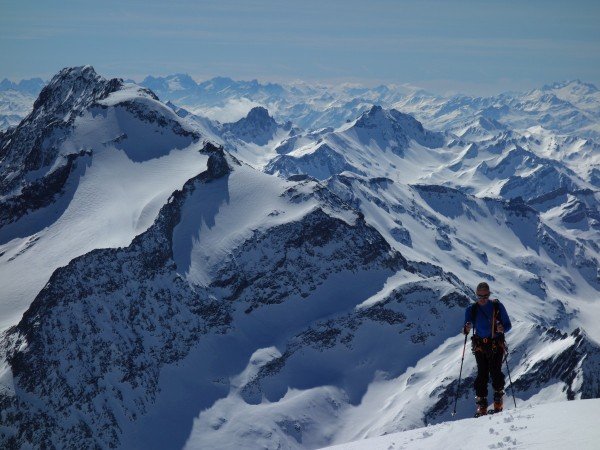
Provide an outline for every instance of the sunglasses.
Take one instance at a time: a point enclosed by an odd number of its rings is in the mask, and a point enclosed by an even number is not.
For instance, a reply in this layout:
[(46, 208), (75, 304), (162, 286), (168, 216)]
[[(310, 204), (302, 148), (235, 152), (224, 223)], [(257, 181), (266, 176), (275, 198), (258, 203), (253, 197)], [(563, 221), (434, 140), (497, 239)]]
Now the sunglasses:
[(477, 294), (477, 297), (480, 298), (486, 298), (490, 296), (490, 294), (488, 293), (486, 294)]

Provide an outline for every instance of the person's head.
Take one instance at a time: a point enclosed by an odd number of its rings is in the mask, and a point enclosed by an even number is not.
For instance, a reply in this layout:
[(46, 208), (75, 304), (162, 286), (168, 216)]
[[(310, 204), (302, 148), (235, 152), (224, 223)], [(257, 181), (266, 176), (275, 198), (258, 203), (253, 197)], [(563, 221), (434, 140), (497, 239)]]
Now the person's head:
[(486, 282), (482, 282), (480, 283), (479, 283), (476, 289), (476, 294), (479, 302), (486, 303), (489, 298), (490, 294), (490, 290), (489, 286)]

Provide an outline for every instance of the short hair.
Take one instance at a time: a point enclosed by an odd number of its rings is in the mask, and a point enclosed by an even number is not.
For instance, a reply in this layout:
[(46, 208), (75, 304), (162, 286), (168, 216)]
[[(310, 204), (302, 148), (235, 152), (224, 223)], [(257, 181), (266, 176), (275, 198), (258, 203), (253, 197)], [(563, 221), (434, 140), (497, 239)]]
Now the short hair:
[(477, 291), (488, 291), (489, 293), (490, 289), (488, 283), (484, 282), (482, 282), (477, 285)]

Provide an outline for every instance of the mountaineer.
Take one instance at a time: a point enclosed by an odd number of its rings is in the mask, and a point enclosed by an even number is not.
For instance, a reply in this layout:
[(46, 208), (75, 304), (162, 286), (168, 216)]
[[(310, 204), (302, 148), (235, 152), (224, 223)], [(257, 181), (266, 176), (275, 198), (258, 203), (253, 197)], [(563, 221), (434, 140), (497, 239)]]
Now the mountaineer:
[(491, 376), (492, 386), (494, 391), (493, 402), (493, 409), (488, 412), (493, 413), (502, 411), (505, 382), (505, 377), (502, 371), (502, 365), (506, 351), (504, 334), (510, 330), (512, 326), (504, 305), (496, 299), (490, 300), (490, 289), (488, 283), (482, 282), (477, 285), (476, 293), (478, 301), (467, 307), (465, 313), (465, 321), (463, 331), (466, 337), (473, 328), (472, 349), (476, 359), (478, 373), (474, 383), (477, 409), (475, 417), (488, 414), (487, 406), (488, 382)]

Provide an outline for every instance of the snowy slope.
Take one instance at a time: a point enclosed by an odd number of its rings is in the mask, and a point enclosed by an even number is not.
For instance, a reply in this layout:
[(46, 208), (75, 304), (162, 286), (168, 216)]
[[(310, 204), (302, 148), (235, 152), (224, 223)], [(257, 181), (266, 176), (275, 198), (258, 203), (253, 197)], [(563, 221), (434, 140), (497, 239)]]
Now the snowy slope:
[[(192, 375), (184, 370), (160, 381), (161, 367), (183, 359), (193, 347), (197, 355), (186, 363), (196, 365), (212, 354), (211, 344), (225, 349), (234, 344), (230, 357), (209, 368), (217, 378), (227, 377), (261, 345), (276, 345), (299, 328), (342, 308), (348, 308), (360, 302), (406, 263), (357, 213), (313, 185), (285, 182), (240, 165), (209, 146), (208, 170), (193, 178), (164, 205), (155, 223), (125, 248), (97, 250), (71, 261), (66, 267), (57, 270), (16, 327), (8, 331), (3, 342), (4, 358), (10, 362), (11, 372), (3, 374), (9, 392), (1, 397), (6, 409), (24, 416), (10, 427), (17, 427), (13, 442), (47, 442), (112, 445), (134, 438), (146, 448), (157, 445), (153, 420), (173, 413), (169, 408), (152, 409), (153, 414), (143, 417), (155, 403), (174, 401), (180, 380)], [(209, 389), (194, 409), (223, 391), (220, 384), (212, 385), (204, 375), (190, 389)], [(46, 417), (41, 423), (31, 399), (44, 403)], [(37, 432), (29, 439), (25, 432), (32, 421), (38, 421)], [(191, 421), (190, 411), (182, 410), (172, 419)], [(65, 420), (76, 411), (86, 411), (76, 423)], [(260, 204), (251, 194), (260, 187), (264, 194)], [(64, 375), (57, 379), (51, 367), (58, 365)], [(96, 373), (99, 383), (89, 383), (89, 371)], [(175, 442), (183, 437), (175, 432), (165, 437)], [(110, 414), (101, 405), (111, 403)], [(131, 428), (130, 421), (139, 418), (135, 428)], [(80, 431), (89, 426), (91, 435)], [(152, 366), (150, 373), (142, 368)]]
[(367, 449), (371, 450), (424, 449), (450, 448), (455, 449), (490, 448), (516, 448), (520, 449), (539, 448), (558, 450), (570, 447), (589, 450), (597, 449), (600, 433), (596, 426), (597, 417), (600, 412), (600, 400), (597, 399), (566, 403), (553, 403), (507, 411), (497, 415), (476, 419), (469, 419), (446, 423), (399, 433), (394, 433), (377, 438), (354, 442), (327, 448), (332, 449), (356, 450)]
[(443, 146), (447, 139), (443, 134), (428, 131), (412, 117), (393, 110), (385, 110), (378, 106), (374, 106), (354, 121), (333, 131), (318, 136), (317, 142), (297, 147), (302, 141), (298, 142), (293, 150), (275, 157), (265, 168), (266, 172), (284, 176), (295, 174), (306, 174), (322, 180), (346, 170), (374, 176), (390, 176), (394, 174), (401, 174), (407, 182), (414, 181), (430, 171), (430, 167), (437, 167), (452, 156)]
[[(104, 80), (89, 67), (64, 69), (41, 94), (31, 115), (2, 139), (3, 220), (0, 224), (1, 333), (0, 338), (0, 442), (9, 448), (25, 446), (153, 448), (318, 448), (446, 422), (451, 418), (463, 337), (457, 332), (477, 281), (487, 280), (510, 313), (515, 328), (509, 334), (511, 372), (519, 409), (550, 402), (600, 397), (599, 266), (598, 194), (593, 171), (598, 152), (594, 141), (534, 128), (518, 131), (480, 115), (455, 119), (465, 127), (448, 132), (430, 131), (411, 115), (374, 106), (355, 114), (367, 101), (345, 106), (336, 95), (354, 95), (372, 99), (395, 96), (388, 90), (293, 88), (216, 78), (200, 86), (184, 76), (147, 80), (157, 90), (229, 101), (243, 95), (269, 98), (281, 112), (291, 97), (311, 96), (354, 118), (340, 127), (304, 132), (274, 119), (266, 109), (257, 108), (233, 122), (220, 123), (158, 100), (154, 92), (120, 80)], [(467, 354), (459, 396), (458, 419), (472, 416), (474, 359)], [(594, 95), (590, 88), (583, 106), (593, 109)], [(44, 146), (32, 146), (28, 136), (39, 137)], [(464, 115), (470, 114), (468, 98), (463, 101)]]
[[(12, 192), (1, 198), (0, 229), (0, 283), (2, 287), (2, 301), (0, 305), (0, 330), (15, 323), (48, 280), (55, 269), (68, 263), (71, 259), (94, 249), (127, 245), (138, 234), (150, 226), (167, 197), (189, 178), (205, 167), (207, 157), (199, 152), (202, 147), (199, 135), (170, 110), (138, 87), (102, 79), (88, 66), (62, 71), (48, 84), (46, 100), (38, 100), (37, 107), (25, 121), (3, 140), (0, 178)], [(37, 136), (44, 137), (44, 146), (39, 147), (31, 142)], [(53, 138), (45, 137), (51, 129), (57, 130)], [(104, 92), (106, 96), (99, 100), (94, 92)]]
[(511, 92), (489, 97), (474, 97), (466, 95), (445, 96), (433, 94), (420, 89), (392, 86), (363, 87), (345, 84), (333, 86), (299, 83), (286, 85), (253, 81), (237, 81), (223, 76), (197, 83), (187, 75), (176, 74), (162, 78), (147, 77), (141, 84), (155, 90), (160, 98), (165, 101), (169, 100), (197, 114), (225, 122), (236, 120), (244, 116), (254, 106), (265, 106), (281, 123), (290, 120), (301, 128), (314, 130), (325, 127), (338, 127), (355, 118), (375, 104), (388, 108), (394, 108), (414, 116), (428, 127), (435, 130), (466, 129), (475, 116), (487, 121), (495, 121), (512, 129), (524, 129), (540, 125), (559, 134), (577, 135), (587, 138), (600, 138), (600, 129), (597, 122), (600, 117), (600, 91), (593, 85), (576, 80), (559, 82), (526, 92)]
[[(346, 171), (373, 177), (383, 176), (405, 183), (422, 183), (452, 186), (480, 196), (502, 197), (508, 199), (520, 197), (531, 200), (561, 189), (571, 192), (588, 189), (595, 190), (593, 175), (598, 168), (598, 151), (594, 143), (579, 139), (554, 136), (535, 129), (523, 135), (501, 129), (494, 135), (478, 135), (476, 140), (458, 139), (450, 133), (443, 134), (429, 131), (410, 115), (374, 106), (354, 121), (333, 131), (316, 134), (306, 133), (288, 145), (285, 152), (273, 158), (265, 167), (266, 172), (283, 176), (306, 174), (321, 180)], [(562, 163), (566, 154), (571, 155), (568, 163)]]
[[(489, 97), (474, 97), (466, 95), (446, 96), (433, 94), (420, 89), (393, 86), (364, 87), (346, 84), (332, 86), (306, 83), (281, 84), (256, 81), (237, 81), (223, 76), (199, 82), (184, 74), (175, 74), (164, 77), (148, 77), (140, 84), (153, 90), (162, 101), (170, 101), (192, 113), (222, 122), (233, 122), (243, 117), (255, 106), (265, 107), (282, 123), (291, 120), (295, 125), (312, 130), (327, 127), (338, 127), (355, 118), (375, 104), (388, 108), (394, 108), (414, 116), (430, 129), (466, 131), (474, 118), (497, 122), (512, 129), (525, 129), (539, 125), (558, 134), (566, 134), (596, 139), (600, 138), (598, 122), (600, 115), (600, 92), (594, 85), (576, 80), (558, 82), (525, 92), (511, 92)], [(0, 110), (11, 103), (10, 96), (3, 102), (3, 91), (12, 90), (28, 96), (17, 102), (25, 113), (38, 93), (20, 87), (27, 81), (30, 85), (36, 80), (25, 80), (18, 84), (6, 80), (0, 84)], [(8, 113), (2, 120), (16, 123), (24, 114), (18, 116)]]
[[(415, 266), (420, 273), (430, 272), (431, 278), (423, 280), (399, 275), (389, 278), (382, 290), (349, 313), (337, 314), (302, 331), (284, 348), (265, 348), (257, 352), (235, 379), (228, 396), (197, 417), (188, 448), (227, 448), (228, 443), (242, 445), (249, 433), (256, 439), (256, 447), (281, 445), (293, 448), (309, 448), (368, 437), (450, 420), (462, 341), (450, 324), (460, 323), (465, 297), (444, 295), (444, 284), (439, 285), (433, 267), (421, 262)], [(520, 405), (599, 396), (600, 357), (597, 328), (587, 321), (599, 313), (595, 304), (597, 255), (592, 252), (589, 266), (568, 250), (577, 245), (561, 236), (550, 235), (534, 210), (497, 201), (476, 199), (450, 189), (402, 186), (385, 179), (366, 179), (356, 176), (344, 175), (330, 179), (329, 187), (347, 202), (363, 211), (367, 221), (408, 258), (435, 262), (473, 286), (482, 278), (490, 281), (510, 312), (516, 327), (509, 335), (513, 380)], [(475, 370), (473, 357), (466, 357), (458, 417), (469, 417), (474, 409), (471, 387)], [(555, 327), (571, 329), (577, 325), (589, 330), (590, 336), (578, 330), (568, 335)], [(571, 272), (570, 266), (580, 266), (582, 273)]]

